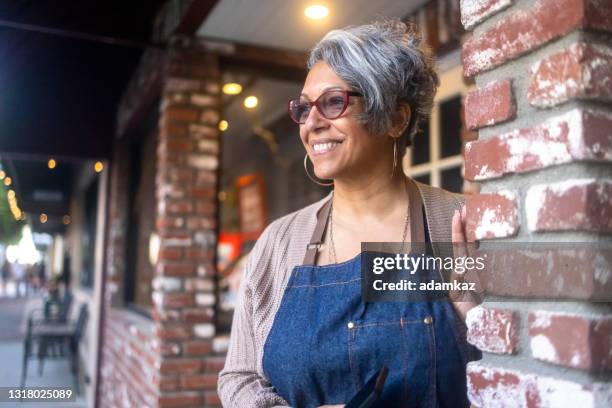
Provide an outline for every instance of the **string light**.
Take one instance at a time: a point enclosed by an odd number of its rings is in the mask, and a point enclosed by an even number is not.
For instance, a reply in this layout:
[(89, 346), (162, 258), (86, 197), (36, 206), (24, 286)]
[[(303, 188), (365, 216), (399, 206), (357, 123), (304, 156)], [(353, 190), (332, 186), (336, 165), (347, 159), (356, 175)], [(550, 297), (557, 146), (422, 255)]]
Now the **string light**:
[(231, 82), (223, 85), (222, 90), (223, 93), (229, 95), (236, 95), (241, 93), (242, 91), (242, 87), (240, 84)]
[(257, 107), (258, 103), (258, 98), (255, 96), (249, 96), (244, 99), (244, 106), (249, 109), (253, 109), (253, 108)]
[(54, 169), (56, 166), (56, 162), (52, 157), (50, 160), (49, 158), (48, 164), (48, 168), (50, 169)]
[(219, 123), (219, 130), (224, 131), (226, 131), (228, 129), (229, 125), (228, 121), (226, 120), (221, 120)]
[(104, 166), (102, 162), (101, 161), (97, 161), (94, 165), (94, 169), (96, 173), (100, 173), (103, 170)]

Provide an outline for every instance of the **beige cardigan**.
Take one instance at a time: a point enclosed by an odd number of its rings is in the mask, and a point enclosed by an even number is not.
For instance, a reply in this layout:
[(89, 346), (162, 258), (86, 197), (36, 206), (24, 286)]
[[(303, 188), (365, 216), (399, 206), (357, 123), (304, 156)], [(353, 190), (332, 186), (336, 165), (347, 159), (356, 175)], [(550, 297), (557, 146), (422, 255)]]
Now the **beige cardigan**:
[[(240, 289), (239, 300), (234, 313), (230, 343), (225, 365), (219, 376), (218, 387), (219, 395), (224, 407), (240, 408), (289, 406), (285, 400), (273, 391), (273, 387), (264, 376), (262, 362), (264, 345), (278, 309), (288, 280), (294, 267), (302, 264), (305, 252), (315, 227), (317, 212), (331, 195), (298, 211), (280, 218), (269, 225), (258, 240), (249, 256)], [(415, 181), (420, 191), (425, 209), (429, 235), (432, 242), (451, 242), (452, 215), (455, 209), (460, 209), (464, 201), (464, 196), (426, 185)], [(434, 243), (434, 255), (444, 257), (453, 255), (444, 253), (445, 246), (436, 248)]]

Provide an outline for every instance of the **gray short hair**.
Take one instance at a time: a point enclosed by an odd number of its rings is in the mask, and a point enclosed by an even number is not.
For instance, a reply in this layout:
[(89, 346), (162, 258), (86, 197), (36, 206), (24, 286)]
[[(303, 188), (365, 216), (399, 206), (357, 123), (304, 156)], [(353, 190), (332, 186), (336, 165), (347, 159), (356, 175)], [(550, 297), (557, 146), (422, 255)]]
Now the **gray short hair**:
[(364, 25), (347, 27), (331, 31), (311, 50), (307, 64), (309, 71), (319, 60), (327, 63), (334, 72), (355, 90), (364, 95), (365, 111), (357, 118), (373, 134), (379, 135), (387, 133), (393, 125), (393, 116), (400, 106), (406, 103), (410, 106), (412, 113), (407, 129), (403, 136), (404, 142), (410, 144), (422, 121), (428, 118), (431, 112), (433, 101), (439, 82), (430, 48), (421, 42), (421, 38), (413, 25), (396, 19), (385, 19)]

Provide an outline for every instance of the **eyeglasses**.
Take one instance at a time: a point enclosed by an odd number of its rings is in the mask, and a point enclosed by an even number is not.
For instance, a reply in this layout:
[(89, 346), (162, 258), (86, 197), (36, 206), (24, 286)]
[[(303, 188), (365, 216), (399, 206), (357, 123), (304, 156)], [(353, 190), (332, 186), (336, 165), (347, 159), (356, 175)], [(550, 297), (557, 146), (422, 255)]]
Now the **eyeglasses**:
[(316, 106), (319, 112), (327, 119), (335, 119), (341, 116), (348, 106), (350, 96), (362, 97), (363, 95), (357, 92), (344, 90), (330, 90), (323, 93), (313, 102), (311, 102), (302, 97), (290, 100), (288, 104), (289, 115), (293, 121), (299, 124), (304, 124), (306, 121), (313, 106)]

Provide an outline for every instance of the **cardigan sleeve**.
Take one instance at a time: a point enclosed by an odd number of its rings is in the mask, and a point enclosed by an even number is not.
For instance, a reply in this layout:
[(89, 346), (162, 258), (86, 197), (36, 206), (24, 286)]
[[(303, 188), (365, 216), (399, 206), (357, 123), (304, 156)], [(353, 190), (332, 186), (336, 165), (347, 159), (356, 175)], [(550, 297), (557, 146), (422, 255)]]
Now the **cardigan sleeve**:
[(240, 286), (238, 302), (234, 312), (229, 346), (224, 368), (219, 374), (218, 393), (224, 408), (258, 408), (285, 407), (290, 406), (281, 396), (275, 393), (272, 385), (258, 374), (257, 365), (257, 343), (253, 328), (253, 304), (254, 296), (251, 278), (253, 274), (253, 269), (262, 267), (261, 263), (268, 264), (263, 258), (267, 255), (261, 246), (265, 246), (267, 238), (265, 232), (260, 238), (259, 244), (254, 247), (247, 262), (245, 272)]

